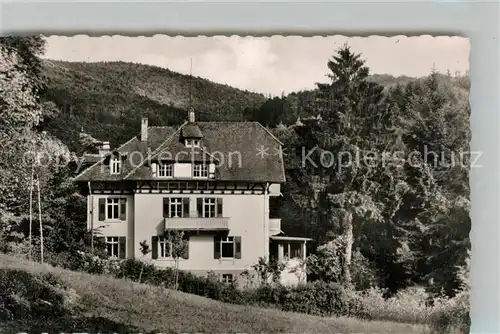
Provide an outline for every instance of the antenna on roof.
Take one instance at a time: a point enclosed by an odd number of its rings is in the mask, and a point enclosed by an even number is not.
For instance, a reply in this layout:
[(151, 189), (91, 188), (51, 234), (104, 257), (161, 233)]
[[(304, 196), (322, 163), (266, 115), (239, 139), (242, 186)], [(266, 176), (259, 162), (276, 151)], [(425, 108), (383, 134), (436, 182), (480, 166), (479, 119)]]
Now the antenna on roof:
[(190, 75), (189, 82), (190, 86), (189, 87), (189, 108), (190, 108), (193, 106), (191, 105), (192, 101), (192, 58), (190, 58), (190, 72), (189, 77)]
[(194, 118), (194, 110), (192, 106), (192, 58), (190, 58), (190, 70), (189, 85), (189, 95), (188, 114), (188, 121), (192, 123), (195, 121)]

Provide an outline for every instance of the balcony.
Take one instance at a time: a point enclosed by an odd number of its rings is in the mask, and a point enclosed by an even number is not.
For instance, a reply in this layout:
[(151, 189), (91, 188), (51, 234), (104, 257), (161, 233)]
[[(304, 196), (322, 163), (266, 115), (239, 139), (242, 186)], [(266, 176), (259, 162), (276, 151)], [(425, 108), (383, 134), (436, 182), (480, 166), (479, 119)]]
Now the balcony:
[(281, 219), (279, 218), (275, 218), (277, 219), (269, 219), (269, 232), (271, 236), (279, 234), (281, 231)]
[(187, 218), (165, 218), (164, 221), (165, 226), (165, 230), (190, 230), (201, 231), (228, 230), (229, 222), (229, 218), (225, 217), (204, 218), (200, 217), (189, 217)]

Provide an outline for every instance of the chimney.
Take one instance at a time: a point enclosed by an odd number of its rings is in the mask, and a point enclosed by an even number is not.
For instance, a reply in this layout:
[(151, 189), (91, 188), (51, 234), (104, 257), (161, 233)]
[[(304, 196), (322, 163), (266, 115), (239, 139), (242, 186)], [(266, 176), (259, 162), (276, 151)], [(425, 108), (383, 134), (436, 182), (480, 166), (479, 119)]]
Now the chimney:
[(110, 152), (110, 143), (107, 141), (103, 141), (101, 147), (99, 149), (99, 155), (102, 156), (103, 156)]
[(146, 118), (142, 118), (141, 129), (141, 141), (146, 142), (148, 138), (147, 139), (148, 131), (148, 119)]
[(195, 116), (194, 109), (191, 108), (188, 115), (188, 120), (190, 123), (194, 123), (195, 121)]

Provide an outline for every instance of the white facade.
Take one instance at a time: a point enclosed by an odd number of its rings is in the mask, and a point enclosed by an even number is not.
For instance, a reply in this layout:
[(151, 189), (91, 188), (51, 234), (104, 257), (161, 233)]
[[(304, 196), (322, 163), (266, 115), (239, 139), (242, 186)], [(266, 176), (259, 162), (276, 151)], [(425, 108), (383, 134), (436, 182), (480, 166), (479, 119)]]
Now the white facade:
[[(281, 219), (269, 219), (269, 197), (280, 195), (280, 184), (275, 184), (269, 187), (269, 193), (258, 192), (254, 195), (245, 190), (235, 193), (231, 190), (216, 190), (214, 194), (201, 191), (194, 193), (188, 193), (180, 190), (169, 193), (161, 193), (155, 189), (151, 194), (148, 190), (127, 195), (109, 194), (93, 194), (89, 196), (89, 212), (88, 229), (97, 229), (95, 237), (103, 237), (110, 242), (109, 249), (118, 237), (124, 244), (115, 255), (124, 258), (138, 258), (162, 267), (175, 266), (174, 258), (158, 254), (161, 240), (157, 239), (170, 229), (176, 229), (189, 231), (187, 259), (179, 259), (179, 269), (201, 274), (212, 271), (224, 275), (231, 274), (235, 280), (243, 270), (251, 270), (251, 266), (258, 262), (260, 257), (269, 258), (270, 237), (281, 232)], [(228, 257), (220, 256), (216, 258), (214, 248), (216, 235), (239, 238), (239, 256), (235, 255)], [(201, 218), (196, 204), (202, 199), (213, 199), (213, 203), (220, 200), (222, 211), (217, 217)], [(164, 217), (164, 202), (170, 200), (188, 204), (181, 214)], [(139, 246), (143, 240), (155, 251), (143, 256)], [(295, 275), (284, 272), (283, 283), (294, 284)], [(279, 254), (281, 260), (285, 259), (282, 250)], [(108, 250), (113, 253), (117, 251)]]

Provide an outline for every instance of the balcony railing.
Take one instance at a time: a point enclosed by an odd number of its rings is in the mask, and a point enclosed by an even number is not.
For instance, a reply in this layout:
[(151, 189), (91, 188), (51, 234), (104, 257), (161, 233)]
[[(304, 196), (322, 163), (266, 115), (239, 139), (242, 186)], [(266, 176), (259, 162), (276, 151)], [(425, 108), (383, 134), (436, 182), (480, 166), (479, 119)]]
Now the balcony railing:
[(229, 218), (225, 217), (206, 218), (198, 217), (191, 217), (187, 218), (165, 218), (164, 221), (166, 230), (228, 230), (229, 222)]
[(278, 219), (269, 219), (269, 230), (271, 235), (275, 235), (280, 233), (281, 231), (281, 219), (277, 218)]

